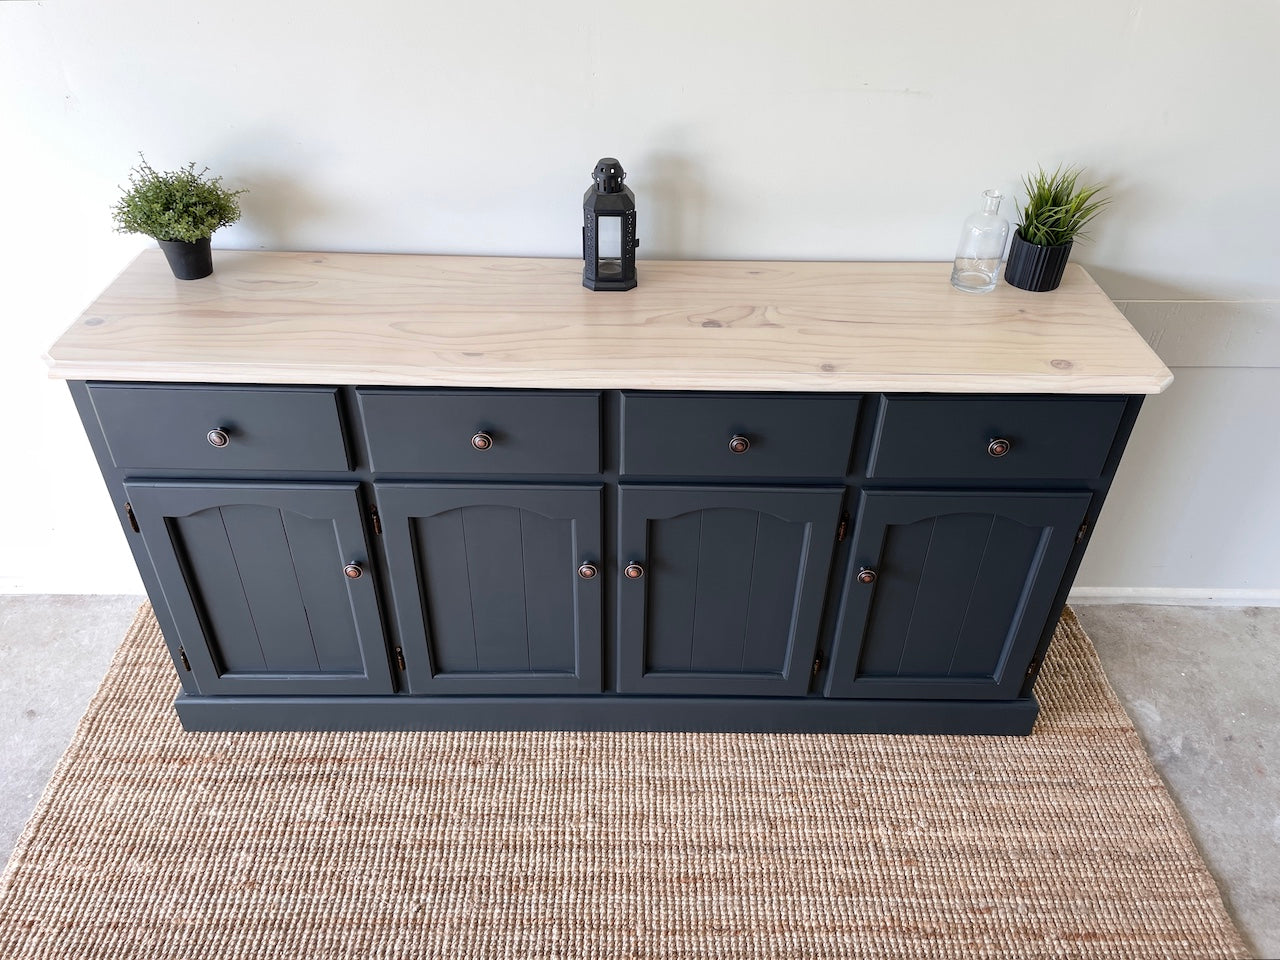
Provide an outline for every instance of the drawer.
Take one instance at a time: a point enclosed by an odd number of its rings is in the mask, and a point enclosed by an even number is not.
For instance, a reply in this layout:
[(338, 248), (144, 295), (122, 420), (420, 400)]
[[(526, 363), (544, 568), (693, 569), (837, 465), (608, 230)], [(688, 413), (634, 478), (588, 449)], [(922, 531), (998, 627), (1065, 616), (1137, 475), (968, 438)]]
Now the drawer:
[(351, 468), (342, 432), (336, 387), (241, 387), (91, 383), (87, 389), (116, 467), (132, 470), (178, 470), (197, 475), (227, 471), (346, 471)]
[(844, 395), (740, 394), (652, 394), (623, 392), (622, 474), (630, 476), (745, 478), (843, 478), (847, 471), (861, 397)]
[(597, 474), (600, 469), (600, 397), (598, 393), (539, 391), (476, 391), (364, 388), (356, 391), (372, 470), (381, 472), (427, 474)]
[(877, 479), (978, 479), (988, 481), (1044, 479), (1093, 479), (1101, 475), (1126, 405), (1125, 398), (983, 398), (891, 395), (883, 397), (866, 476)]

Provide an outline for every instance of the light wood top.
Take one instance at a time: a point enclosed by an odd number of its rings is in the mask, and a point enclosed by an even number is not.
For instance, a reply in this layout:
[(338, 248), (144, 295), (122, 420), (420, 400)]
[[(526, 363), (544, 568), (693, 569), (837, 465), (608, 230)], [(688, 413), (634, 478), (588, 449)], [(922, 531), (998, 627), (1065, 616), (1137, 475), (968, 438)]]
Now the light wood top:
[(1059, 290), (1030, 294), (1003, 284), (986, 295), (961, 294), (949, 285), (950, 263), (744, 262), (640, 261), (638, 288), (627, 292), (592, 292), (582, 287), (580, 260), (356, 254), (214, 251), (215, 275), (200, 281), (175, 280), (158, 249), (143, 252), (50, 349), (46, 358), (54, 378), (199, 382), (430, 385), (478, 387), (967, 392), (1158, 393), (1173, 376), (1082, 267), (1070, 265)]

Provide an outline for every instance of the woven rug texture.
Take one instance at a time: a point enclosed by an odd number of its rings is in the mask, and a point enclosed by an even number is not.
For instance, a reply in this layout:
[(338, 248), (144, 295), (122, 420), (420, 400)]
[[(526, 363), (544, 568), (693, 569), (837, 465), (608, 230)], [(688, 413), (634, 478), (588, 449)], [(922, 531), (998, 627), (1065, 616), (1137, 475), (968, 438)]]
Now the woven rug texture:
[(150, 608), (143, 606), (0, 879), (0, 956), (7, 958), (326, 960), (333, 958), (907, 958), (986, 957), (1237, 958), (1249, 955), (1176, 808), (1109, 685), (1087, 636), (1067, 610), (1036, 688), (1044, 710), (1031, 737), (558, 733), (183, 733), (171, 707), (177, 683)]

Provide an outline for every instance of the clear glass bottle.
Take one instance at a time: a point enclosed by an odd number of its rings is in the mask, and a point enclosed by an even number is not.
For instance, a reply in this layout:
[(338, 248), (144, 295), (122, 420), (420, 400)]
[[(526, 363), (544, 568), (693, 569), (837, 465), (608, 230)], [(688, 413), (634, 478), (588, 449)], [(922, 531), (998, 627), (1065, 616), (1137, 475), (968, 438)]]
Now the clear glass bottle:
[(997, 212), (1003, 197), (996, 189), (983, 192), (983, 208), (965, 219), (950, 281), (957, 290), (977, 293), (988, 292), (995, 287), (1009, 231), (1009, 222)]

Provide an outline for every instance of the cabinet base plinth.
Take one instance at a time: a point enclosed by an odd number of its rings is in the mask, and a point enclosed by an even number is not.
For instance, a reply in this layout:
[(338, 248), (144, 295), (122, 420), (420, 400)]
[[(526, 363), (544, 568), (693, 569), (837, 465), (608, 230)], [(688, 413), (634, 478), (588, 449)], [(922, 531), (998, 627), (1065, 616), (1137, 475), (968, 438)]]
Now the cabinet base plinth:
[(1040, 709), (1034, 696), (1010, 701), (945, 701), (594, 696), (590, 697), (354, 697), (332, 698), (292, 697), (202, 697), (179, 694), (174, 705), (184, 728), (189, 731), (453, 730), (460, 731), (541, 730), (586, 731), (1020, 735), (1030, 735)]

